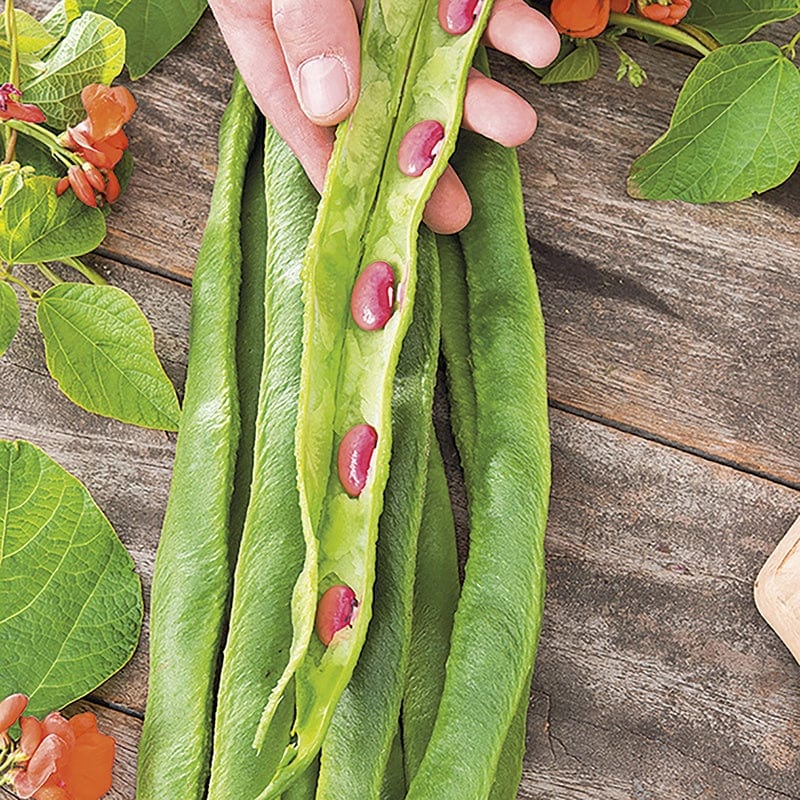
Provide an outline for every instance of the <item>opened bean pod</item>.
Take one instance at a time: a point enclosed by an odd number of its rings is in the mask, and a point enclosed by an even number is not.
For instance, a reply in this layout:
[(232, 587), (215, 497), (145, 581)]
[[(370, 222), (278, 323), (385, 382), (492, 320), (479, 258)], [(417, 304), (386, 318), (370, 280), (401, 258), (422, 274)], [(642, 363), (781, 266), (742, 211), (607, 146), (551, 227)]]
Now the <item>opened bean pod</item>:
[[(410, 38), (413, 49), (407, 64), (395, 63), (394, 85), (402, 87), (402, 99), (382, 169), (380, 187), (365, 231), (363, 251), (355, 262), (363, 268), (378, 261), (389, 263), (395, 275), (397, 309), (381, 330), (363, 330), (352, 318), (350, 297), (343, 298), (340, 286), (355, 286), (351, 263), (320, 263), (317, 235), (330, 208), (327, 201), (348, 187), (338, 182), (336, 153), (309, 251), (307, 279), (305, 343), (298, 424), (297, 453), (303, 520), (315, 536), (308, 552), (316, 551), (320, 560), (306, 571), (295, 590), (296, 636), (290, 666), (295, 668), (296, 722), (280, 769), (260, 800), (276, 796), (318, 751), (338, 699), (349, 681), (365, 637), (370, 614), (376, 539), (391, 446), (390, 407), (392, 381), (402, 340), (409, 323), (414, 299), (417, 233), (425, 204), (455, 145), (469, 66), (491, 6), (487, 2), (468, 35), (453, 37), (438, 24), (438, 4), (430, 0), (420, 6), (420, 23), (397, 35), (413, 16), (408, 3), (368, 3), (363, 33), (362, 70), (377, 51), (369, 18), (383, 14), (379, 37), (392, 30), (392, 53), (402, 49)], [(360, 607), (348, 626), (326, 646), (306, 630), (311, 578), (316, 577), (315, 600), (335, 584), (352, 588)], [(378, 435), (364, 486), (354, 498), (342, 484), (338, 471), (326, 466), (339, 461), (335, 455), (350, 430), (359, 425), (370, 425)], [(409, 176), (399, 159), (407, 132), (422, 120), (438, 120), (445, 132), (431, 164), (421, 175)], [(339, 151), (347, 154), (349, 137), (360, 143), (359, 110), (370, 119), (383, 111), (361, 98)], [(339, 233), (357, 213), (350, 210), (336, 222)], [(255, 744), (262, 745), (266, 731), (262, 725)], [(275, 706), (271, 703), (265, 715), (266, 725)]]

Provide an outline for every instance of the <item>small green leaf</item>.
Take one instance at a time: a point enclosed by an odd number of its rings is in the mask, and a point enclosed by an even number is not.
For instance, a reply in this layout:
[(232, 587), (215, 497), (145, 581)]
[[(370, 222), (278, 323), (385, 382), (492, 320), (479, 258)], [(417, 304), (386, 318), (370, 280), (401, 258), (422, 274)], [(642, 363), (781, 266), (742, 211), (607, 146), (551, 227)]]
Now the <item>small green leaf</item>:
[(0, 356), (3, 355), (11, 343), (18, 329), (20, 318), (20, 314), (18, 302), (15, 292), (6, 282), (0, 282)]
[(132, 298), (117, 287), (64, 283), (50, 288), (37, 304), (37, 321), (44, 337), (47, 366), (63, 392), (75, 403), (88, 411), (144, 427), (162, 430), (177, 430), (180, 412), (175, 390), (155, 354), (153, 332), (148, 322)]
[(105, 222), (102, 212), (98, 209), (84, 206), (70, 190), (60, 197), (55, 194), (56, 179), (44, 176), (35, 176), (25, 180), (23, 188), (14, 194), (0, 211), (0, 259), (12, 264), (49, 261), (86, 254), (97, 247), (105, 237)]
[(567, 55), (541, 78), (542, 85), (548, 85), (589, 80), (595, 76), (599, 68), (600, 63), (598, 50), (594, 42), (590, 39), (584, 41), (581, 45)]
[(26, 712), (40, 717), (86, 695), (120, 669), (130, 659), (138, 641), (143, 611), (141, 587), (132, 561), (105, 517), (82, 484), (36, 447), (26, 441), (12, 442), (0, 440), (0, 644), (0, 695), (22, 692), (31, 698)]
[(98, 14), (88, 12), (83, 14), (70, 25), (66, 37), (44, 58), (45, 72), (23, 83), (23, 93), (25, 101), (39, 106), (47, 116), (47, 125), (57, 130), (61, 130), (78, 122), (86, 116), (80, 100), (80, 94), (83, 87), (91, 83), (109, 84), (121, 73), (125, 58), (125, 32), (110, 20)]
[(116, 21), (126, 32), (128, 39), (127, 66), (132, 79), (138, 79), (147, 73), (189, 34), (206, 8), (206, 0), (79, 0), (81, 9), (96, 11)]
[(628, 191), (633, 197), (653, 199), (680, 199), (696, 203), (736, 201), (778, 185), (791, 175), (800, 160), (800, 73), (775, 45), (766, 41), (724, 46), (700, 61), (688, 78), (679, 96), (669, 130), (632, 164), (628, 180)]
[(64, 37), (71, 22), (79, 16), (81, 12), (77, 0), (59, 0), (41, 21), (41, 23), (50, 34), (59, 39)]
[(762, 27), (773, 22), (788, 19), (800, 13), (800, 0), (748, 0), (744, 3), (739, 0), (693, 0), (686, 21), (708, 31), (722, 44), (741, 42)]
[(15, 18), (17, 29), (17, 39), (20, 56), (29, 55), (41, 56), (51, 49), (57, 43), (58, 38), (49, 32), (45, 26), (31, 15), (21, 10), (15, 10)]

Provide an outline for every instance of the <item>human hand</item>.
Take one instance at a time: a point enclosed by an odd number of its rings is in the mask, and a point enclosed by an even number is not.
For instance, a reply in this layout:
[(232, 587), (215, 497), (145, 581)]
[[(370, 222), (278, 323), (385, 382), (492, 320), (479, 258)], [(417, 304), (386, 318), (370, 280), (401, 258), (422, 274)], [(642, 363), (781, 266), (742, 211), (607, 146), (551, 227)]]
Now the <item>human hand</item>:
[[(208, 0), (235, 62), (261, 111), (296, 154), (316, 188), (321, 191), (334, 140), (333, 126), (347, 117), (355, 105), (359, 91), (360, 44), (358, 22), (365, 0)], [(468, 78), (462, 126), (510, 147), (524, 143), (534, 132), (537, 114), (523, 98), (508, 88), (473, 69)], [(524, 0), (496, 0), (484, 36), (484, 43), (535, 67), (547, 66), (559, 52), (559, 35), (545, 16), (527, 6)], [(429, 227), (438, 233), (454, 233), (464, 227), (471, 217), (469, 196), (452, 168), (448, 166), (428, 201), (424, 218)]]

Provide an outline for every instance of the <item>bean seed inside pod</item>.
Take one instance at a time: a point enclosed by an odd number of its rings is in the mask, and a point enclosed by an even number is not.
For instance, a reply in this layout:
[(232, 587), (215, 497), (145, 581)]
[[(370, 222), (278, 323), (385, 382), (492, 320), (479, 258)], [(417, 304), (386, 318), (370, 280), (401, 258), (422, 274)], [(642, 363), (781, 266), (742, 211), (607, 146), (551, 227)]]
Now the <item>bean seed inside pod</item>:
[(394, 299), (394, 287), (395, 277), (392, 268), (386, 261), (376, 261), (369, 264), (358, 277), (351, 296), (351, 312), (354, 320), (358, 327), (366, 331), (378, 330), (384, 327), (392, 315)]
[(350, 429), (343, 438), (339, 446), (337, 462), (339, 480), (347, 493), (352, 497), (358, 497), (366, 485), (370, 464), (378, 439), (377, 433), (373, 427), (367, 424), (360, 424)]
[(319, 602), (316, 623), (317, 635), (324, 646), (328, 647), (337, 632), (351, 625), (358, 603), (355, 593), (350, 587), (343, 584), (338, 584), (329, 588), (322, 596)]
[(470, 30), (480, 10), (479, 0), (440, 0), (439, 7), (439, 21), (444, 30), (451, 34), (456, 35), (464, 34)]
[(402, 139), (398, 152), (398, 164), (402, 173), (410, 177), (417, 177), (423, 174), (432, 164), (441, 147), (441, 143), (445, 135), (445, 130), (441, 123), (436, 120), (423, 120), (410, 128)]

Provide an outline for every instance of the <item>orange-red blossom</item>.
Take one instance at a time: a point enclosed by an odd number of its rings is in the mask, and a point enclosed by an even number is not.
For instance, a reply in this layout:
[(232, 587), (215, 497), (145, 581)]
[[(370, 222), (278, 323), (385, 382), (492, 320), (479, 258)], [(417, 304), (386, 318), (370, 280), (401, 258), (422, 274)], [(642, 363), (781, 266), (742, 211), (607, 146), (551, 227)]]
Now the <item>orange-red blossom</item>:
[(550, 11), (552, 21), (559, 32), (575, 38), (589, 38), (599, 35), (608, 25), (610, 12), (626, 13), (630, 7), (631, 0), (553, 0)]
[(46, 116), (37, 105), (18, 102), (22, 95), (18, 88), (11, 83), (5, 83), (0, 86), (0, 120), (8, 120), (13, 119), (33, 123), (41, 123), (46, 120)]
[[(14, 747), (15, 757), (11, 765), (10, 782), (15, 793), (24, 800), (98, 800), (110, 790), (116, 743), (112, 737), (99, 733), (95, 715), (89, 712), (79, 714), (68, 720), (57, 712), (51, 713), (41, 721), (34, 717), (21, 716), (27, 705), (28, 697), (17, 693), (0, 702), (0, 748)], [(18, 720), (21, 728), (21, 737), (16, 744), (11, 739), (7, 731)], [(0, 786), (5, 776), (0, 775)]]
[(81, 201), (90, 206), (96, 206), (98, 194), (113, 203), (120, 194), (120, 185), (112, 169), (119, 163), (128, 145), (128, 139), (122, 128), (131, 118), (136, 109), (136, 103), (130, 91), (124, 87), (109, 87), (99, 84), (90, 84), (81, 91), (81, 100), (88, 116), (77, 125), (67, 129), (61, 138), (64, 145), (81, 156), (87, 163), (82, 166), (70, 167), (67, 174), (57, 185), (57, 194), (62, 194), (70, 186)]
[(677, 25), (686, 15), (691, 5), (691, 0), (637, 0), (637, 12), (643, 17), (671, 26)]

